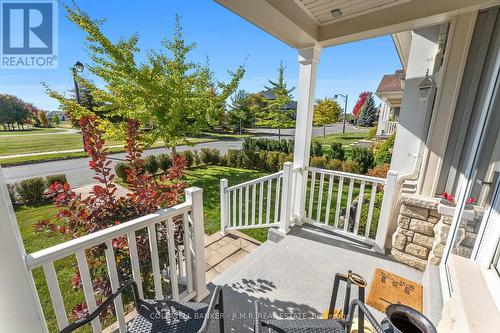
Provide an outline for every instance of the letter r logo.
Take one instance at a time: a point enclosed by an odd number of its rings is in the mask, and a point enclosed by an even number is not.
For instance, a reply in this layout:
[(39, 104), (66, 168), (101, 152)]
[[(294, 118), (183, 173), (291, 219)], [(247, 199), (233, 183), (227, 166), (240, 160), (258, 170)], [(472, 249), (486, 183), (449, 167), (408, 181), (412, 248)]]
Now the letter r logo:
[(49, 2), (2, 2), (2, 38), (3, 54), (52, 54), (53, 50), (53, 4)]

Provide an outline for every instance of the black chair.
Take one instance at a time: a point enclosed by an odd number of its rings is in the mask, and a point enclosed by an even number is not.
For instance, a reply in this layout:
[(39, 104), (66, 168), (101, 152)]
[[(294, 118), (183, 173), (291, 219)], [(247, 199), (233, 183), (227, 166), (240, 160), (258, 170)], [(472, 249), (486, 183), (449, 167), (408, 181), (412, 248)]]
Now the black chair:
[(136, 282), (131, 280), (124, 283), (120, 288), (97, 307), (97, 309), (85, 317), (72, 323), (59, 333), (69, 333), (84, 325), (88, 324), (110, 306), (116, 297), (123, 293), (126, 288), (132, 287), (135, 306), (137, 311), (137, 316), (127, 324), (127, 333), (166, 333), (171, 332), (182, 333), (202, 333), (207, 332), (210, 321), (215, 310), (218, 310), (219, 327), (220, 333), (224, 333), (223, 302), (221, 286), (216, 287), (213, 293), (209, 304), (204, 303), (184, 302), (179, 302), (167, 300), (143, 300), (138, 297), (138, 290)]
[[(358, 332), (364, 333), (364, 317), (368, 319), (378, 333), (383, 333), (382, 328), (364, 304), (366, 283), (365, 279), (358, 274), (348, 271), (347, 274), (335, 273), (334, 282), (328, 314), (328, 320), (314, 319), (292, 319), (282, 320), (278, 319), (266, 320), (262, 320), (262, 316), (260, 313), (260, 305), (258, 301), (255, 302), (255, 333), (262, 333), (262, 327), (267, 327), (269, 332), (288, 333), (337, 333), (350, 332), (356, 308), (358, 306)], [(343, 307), (342, 318), (336, 318), (334, 315), (340, 281), (346, 283), (346, 292)], [(350, 301), (351, 293), (351, 285), (358, 286), (358, 299)]]

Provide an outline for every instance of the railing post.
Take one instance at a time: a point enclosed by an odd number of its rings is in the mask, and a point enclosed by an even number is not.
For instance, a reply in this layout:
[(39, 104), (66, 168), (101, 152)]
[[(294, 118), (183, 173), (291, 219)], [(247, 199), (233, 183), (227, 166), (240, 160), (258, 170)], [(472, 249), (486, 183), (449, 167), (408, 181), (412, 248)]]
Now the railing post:
[(226, 179), (221, 179), (220, 182), (220, 210), (221, 230), (221, 234), (225, 236), (225, 229), (228, 225), (228, 201), (229, 199), (227, 193), (228, 184), (228, 180)]
[(43, 314), (37, 293), (31, 273), (28, 271), (25, 260), (25, 251), (12, 206), (1, 167), (0, 168), (0, 285), (0, 332), (19, 332), (42, 333), (48, 331), (44, 320)]
[(387, 176), (387, 180), (384, 189), (384, 193), (383, 197), (381, 210), (378, 223), (375, 241), (375, 251), (381, 253), (385, 253), (385, 244), (389, 227), (396, 194), (398, 173), (393, 170), (389, 170)]
[(280, 225), (279, 229), (282, 234), (286, 234), (289, 232), (289, 228), (291, 212), (291, 201), (293, 188), (292, 187), (292, 176), (293, 162), (285, 162), (283, 169), (282, 195), (281, 200)]
[(192, 231), (193, 233), (194, 265), (193, 269), (194, 273), (194, 286), (196, 293), (195, 301), (200, 301), (208, 296), (209, 292), (206, 286), (205, 259), (204, 221), (203, 200), (203, 189), (196, 187), (192, 187), (185, 190), (186, 203), (191, 204), (191, 216), (193, 228)]

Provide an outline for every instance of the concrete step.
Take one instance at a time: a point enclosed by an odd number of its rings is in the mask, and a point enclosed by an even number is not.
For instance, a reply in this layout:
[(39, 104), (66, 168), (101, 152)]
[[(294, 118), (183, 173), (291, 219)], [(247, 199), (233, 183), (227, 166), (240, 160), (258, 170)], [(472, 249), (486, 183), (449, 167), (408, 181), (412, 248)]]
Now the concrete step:
[(274, 242), (270, 241), (266, 241), (255, 249), (250, 253), (242, 258), (236, 263), (230, 267), (212, 281), (214, 284), (219, 285), (232, 284), (230, 283), (238, 279), (239, 275), (247, 270), (251, 269), (252, 266), (261, 264), (261, 259), (267, 256), (272, 255), (274, 249), (278, 244)]
[(423, 303), (424, 315), (426, 316), (437, 326), (442, 316), (443, 301), (442, 296), (441, 284), (440, 280), (439, 267), (435, 265), (428, 263), (422, 278), (423, 292)]

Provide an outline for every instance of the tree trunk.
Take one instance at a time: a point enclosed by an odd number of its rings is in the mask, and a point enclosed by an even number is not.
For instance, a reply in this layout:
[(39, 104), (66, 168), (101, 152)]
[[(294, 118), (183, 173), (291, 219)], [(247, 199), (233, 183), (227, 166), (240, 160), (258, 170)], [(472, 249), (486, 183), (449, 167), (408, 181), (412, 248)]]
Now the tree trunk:
[(177, 154), (176, 146), (172, 146), (171, 148), (171, 152), (172, 160), (173, 161)]
[(279, 126), (278, 131), (278, 140), (281, 140), (281, 129)]
[(3, 129), (5, 131), (6, 131), (6, 127), (4, 123), (2, 123)]
[(323, 136), (325, 139), (326, 135), (326, 127), (327, 126), (323, 125)]

